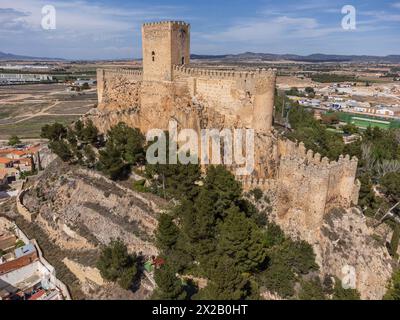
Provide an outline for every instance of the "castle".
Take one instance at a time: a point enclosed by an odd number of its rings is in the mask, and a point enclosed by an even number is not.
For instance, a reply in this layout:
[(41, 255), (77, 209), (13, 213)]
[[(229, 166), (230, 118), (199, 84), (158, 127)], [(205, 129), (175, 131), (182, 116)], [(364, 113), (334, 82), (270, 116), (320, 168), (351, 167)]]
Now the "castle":
[(188, 128), (199, 130), (206, 128), (253, 128), (255, 132), (255, 173), (249, 177), (238, 177), (242, 182), (245, 190), (257, 187), (275, 193), (282, 219), (290, 208), (296, 208), (305, 213), (302, 219), (308, 229), (313, 230), (321, 225), (324, 214), (330, 206), (337, 205), (347, 207), (357, 203), (359, 184), (355, 179), (358, 159), (341, 156), (338, 161), (331, 161), (305, 149), (302, 143), (297, 144), (279, 136), (273, 129), (273, 116), (276, 79), (276, 71), (263, 69), (236, 71), (225, 71), (203, 68), (195, 68), (190, 65), (190, 25), (181, 21), (168, 21), (164, 22), (147, 23), (142, 26), (143, 52), (143, 70), (123, 69), (97, 69), (98, 97), (98, 108), (88, 115), (103, 132), (121, 121), (138, 128), (144, 133), (153, 128), (167, 129), (169, 120), (174, 119), (181, 128)]

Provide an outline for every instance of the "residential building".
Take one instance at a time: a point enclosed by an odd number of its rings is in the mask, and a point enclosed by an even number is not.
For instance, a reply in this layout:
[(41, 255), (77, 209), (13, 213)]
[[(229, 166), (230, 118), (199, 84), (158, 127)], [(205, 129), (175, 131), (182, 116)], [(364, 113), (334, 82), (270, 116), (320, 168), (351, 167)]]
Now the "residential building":
[(0, 158), (0, 169), (11, 168), (13, 167), (13, 160), (9, 158), (1, 157)]
[(23, 232), (14, 224), (3, 218), (0, 218), (0, 296), (0, 300), (55, 300), (70, 299), (70, 296), (65, 285), (56, 278), (55, 273), (55, 269), (43, 258), (39, 248), (35, 240), (29, 240)]

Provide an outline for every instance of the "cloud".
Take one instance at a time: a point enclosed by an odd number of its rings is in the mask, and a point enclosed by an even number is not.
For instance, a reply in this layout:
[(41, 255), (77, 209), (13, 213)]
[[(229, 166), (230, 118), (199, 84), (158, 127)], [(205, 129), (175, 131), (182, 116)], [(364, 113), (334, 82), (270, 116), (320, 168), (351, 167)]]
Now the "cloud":
[[(97, 0), (16, 0), (0, 0), (0, 50), (24, 55), (65, 57), (73, 59), (108, 58), (132, 58), (141, 56), (141, 24), (146, 21), (183, 19), (197, 22), (192, 24), (192, 51), (196, 53), (234, 53), (248, 51), (291, 53), (336, 52), (340, 50), (344, 53), (357, 50), (368, 54), (374, 51), (395, 52), (400, 50), (395, 34), (399, 29), (400, 13), (395, 8), (400, 8), (400, 1), (374, 11), (377, 6), (364, 4), (357, 7), (357, 31), (345, 32), (341, 27), (341, 15), (342, 0), (313, 0), (283, 1), (262, 0), (262, 6), (250, 4), (244, 6), (243, 10), (233, 8), (228, 15), (221, 14), (221, 19), (210, 18), (210, 12), (206, 10), (207, 0), (201, 7), (196, 4), (182, 1), (183, 5), (171, 5), (149, 4), (143, 1), (127, 1)], [(50, 3), (54, 5), (57, 13), (57, 30), (45, 30), (41, 29), (42, 7)]]
[[(360, 14), (361, 8), (358, 12), (356, 30), (344, 30), (341, 25), (343, 14), (341, 14), (341, 5), (335, 6), (332, 2), (321, 5), (318, 1), (300, 2), (287, 9), (284, 2), (281, 6), (272, 5), (259, 11), (258, 17), (249, 19), (244, 18), (238, 19), (219, 31), (207, 31), (203, 34), (195, 35), (197, 40), (192, 47), (200, 53), (208, 53), (201, 49), (203, 45), (217, 53), (237, 53), (247, 51), (278, 53), (286, 53), (309, 54), (317, 52), (339, 54), (375, 54), (379, 55), (394, 54), (400, 50), (399, 43), (393, 40), (396, 27), (392, 25), (398, 18), (397, 14), (378, 13), (374, 11), (374, 15)], [(370, 46), (373, 42), (376, 46)]]
[(223, 31), (214, 33), (204, 34), (203, 38), (208, 40), (230, 42), (262, 43), (287, 40), (315, 38), (324, 36), (328, 34), (341, 31), (340, 26), (332, 27), (323, 27), (315, 18), (301, 17), (296, 18), (285, 16), (278, 16), (278, 17), (259, 19), (255, 19), (248, 21), (239, 22), (229, 27)]
[[(54, 1), (53, 4), (56, 10), (56, 30), (43, 30), (41, 26), (43, 6), (48, 5), (49, 1), (41, 0), (0, 0), (0, 50), (30, 55), (56, 55), (60, 57), (73, 58), (105, 58), (107, 53), (113, 52), (111, 57), (122, 57), (122, 54), (130, 53), (126, 57), (138, 56), (140, 52), (140, 46), (141, 24), (148, 20), (171, 19), (177, 18), (183, 7), (164, 5), (126, 4), (122, 6), (118, 6), (112, 3), (106, 4), (92, 1), (66, 0)], [(119, 56), (117, 51), (104, 48), (124, 48)], [(43, 48), (47, 48), (47, 53), (43, 53)], [(79, 48), (83, 53), (79, 56)], [(11, 38), (10, 34), (15, 34)], [(23, 48), (20, 43), (24, 43)], [(130, 52), (126, 49), (130, 47)]]
[(26, 25), (25, 21), (24, 19), (29, 16), (29, 13), (24, 12), (20, 11), (10, 8), (0, 8), (0, 25), (1, 29), (6, 30), (20, 29), (25, 27)]

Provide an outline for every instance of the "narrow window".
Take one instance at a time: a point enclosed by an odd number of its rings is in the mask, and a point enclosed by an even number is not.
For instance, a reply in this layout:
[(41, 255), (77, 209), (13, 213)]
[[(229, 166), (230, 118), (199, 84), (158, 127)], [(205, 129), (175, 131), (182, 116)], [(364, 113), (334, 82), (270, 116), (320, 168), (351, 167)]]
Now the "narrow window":
[(154, 63), (155, 59), (155, 53), (156, 52), (152, 51), (152, 60)]
[(183, 62), (180, 64), (184, 65), (185, 63), (185, 58), (183, 56), (181, 61)]

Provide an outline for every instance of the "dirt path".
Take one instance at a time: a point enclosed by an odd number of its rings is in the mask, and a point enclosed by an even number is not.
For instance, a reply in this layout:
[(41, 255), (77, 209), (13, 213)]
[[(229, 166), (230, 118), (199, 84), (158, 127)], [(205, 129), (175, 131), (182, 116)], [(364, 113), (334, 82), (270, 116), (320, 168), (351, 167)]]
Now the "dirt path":
[[(48, 113), (47, 111), (51, 110), (52, 108), (65, 101), (56, 101), (56, 102), (35, 114), (31, 113), (20, 115), (18, 117), (24, 117), (23, 119), (17, 120), (13, 123), (16, 124), (27, 121), (31, 119), (36, 117), (47, 116), (56, 116), (60, 117), (65, 116), (81, 116), (84, 114), (80, 113), (74, 113), (56, 114)], [(81, 107), (89, 107), (94, 105), (94, 103), (92, 103), (85, 105)], [(6, 125), (8, 124), (0, 124), (0, 126)], [(16, 118), (18, 118), (17, 117), (13, 117)]]

